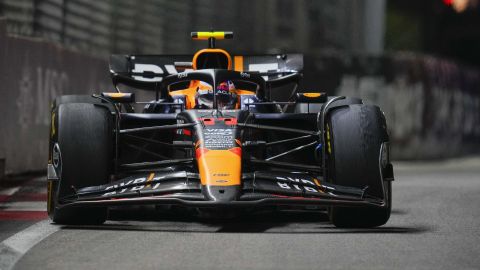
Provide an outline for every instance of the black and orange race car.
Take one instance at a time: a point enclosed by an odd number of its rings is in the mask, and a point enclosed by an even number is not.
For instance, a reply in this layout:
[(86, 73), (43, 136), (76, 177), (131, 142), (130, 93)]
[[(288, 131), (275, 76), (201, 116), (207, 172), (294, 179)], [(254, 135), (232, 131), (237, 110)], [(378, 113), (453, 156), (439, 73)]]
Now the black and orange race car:
[[(341, 96), (328, 96), (324, 93), (299, 91), (298, 86), (302, 76), (303, 56), (299, 54), (248, 56), (232, 56), (226, 51), (215, 47), (215, 41), (233, 37), (233, 32), (193, 32), (192, 38), (208, 41), (208, 48), (200, 50), (193, 55), (112, 55), (110, 61), (110, 72), (116, 91), (89, 96), (74, 95), (57, 97), (52, 104), (48, 172), (48, 213), (54, 222), (62, 224), (100, 224), (107, 219), (108, 207), (141, 204), (180, 206), (221, 213), (243, 209), (247, 210), (307, 207), (327, 210), (332, 223), (339, 227), (373, 227), (385, 224), (390, 217), (393, 170), (389, 157), (389, 139), (384, 115), (377, 106), (363, 104), (361, 99)], [(141, 102), (135, 99), (134, 92), (123, 92), (121, 88), (149, 91), (153, 100)], [(277, 96), (288, 96), (282, 101), (275, 101)]]

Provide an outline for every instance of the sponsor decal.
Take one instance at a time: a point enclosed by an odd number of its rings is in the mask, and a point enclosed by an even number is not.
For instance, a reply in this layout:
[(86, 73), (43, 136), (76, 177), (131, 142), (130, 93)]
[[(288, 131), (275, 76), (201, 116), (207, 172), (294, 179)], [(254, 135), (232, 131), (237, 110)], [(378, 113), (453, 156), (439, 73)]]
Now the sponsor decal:
[(187, 78), (188, 74), (187, 72), (182, 72), (177, 74), (178, 79)]
[(320, 192), (316, 189), (311, 187), (298, 185), (299, 184), (291, 184), (287, 182), (277, 182), (278, 186), (283, 189), (290, 190), (304, 191), (307, 192), (317, 193)]
[(250, 74), (242, 72), (241, 74), (240, 72), (240, 76), (243, 78), (250, 78), (251, 77)]
[(182, 104), (186, 103), (184, 101), (184, 97), (176, 98), (175, 96), (173, 102), (178, 104)]
[[(184, 131), (183, 129), (177, 129), (176, 132), (177, 135), (182, 135), (184, 134), (183, 130)], [(182, 119), (177, 119), (177, 124), (183, 124), (186, 122)]]
[(240, 96), (241, 100), (241, 109), (247, 109), (248, 107), (253, 108), (256, 106), (254, 105), (248, 105), (253, 103), (258, 102), (258, 101), (254, 95), (242, 95)]
[(280, 176), (276, 176), (275, 178), (282, 182), (277, 182), (277, 184), (280, 188), (290, 190), (294, 190), (310, 192), (316, 193), (320, 192), (317, 189), (309, 186), (304, 186), (306, 185), (317, 186), (315, 182), (316, 179), (310, 180), (312, 179), (305, 179), (300, 177)]
[(214, 173), (213, 176), (223, 177), (227, 177), (231, 175), (228, 173)]
[(229, 149), (235, 147), (234, 130), (230, 128), (205, 128), (204, 131), (204, 147), (208, 149)]
[[(131, 71), (134, 73), (152, 73), (160, 75), (161, 75), (165, 74), (162, 68), (156, 65), (152, 64), (140, 64), (136, 63), (135, 65), (134, 63), (134, 69)], [(159, 78), (148, 78), (141, 76), (132, 76), (135, 80), (144, 81), (160, 81), (163, 79)]]
[(217, 180), (214, 182), (221, 183), (226, 183), (229, 181), (227, 180)]
[(280, 174), (280, 173), (276, 175), (272, 172), (259, 172), (256, 176), (254, 183), (253, 183), (255, 188), (263, 191), (272, 192), (278, 192), (280, 188), (285, 193), (291, 193), (298, 196), (300, 192), (302, 194), (308, 193), (309, 195), (316, 194), (324, 193), (324, 186), (321, 185), (318, 179), (307, 175), (297, 174)]
[(315, 183), (313, 181), (306, 179), (300, 178), (276, 176), (276, 178), (277, 180), (293, 182), (294, 183), (309, 184), (313, 186), (315, 186)]
[[(145, 187), (150, 187), (150, 190), (153, 190), (158, 189), (161, 184), (160, 183), (156, 183), (152, 185), (151, 182), (159, 180), (165, 178), (165, 176), (156, 176), (158, 177), (148, 178), (144, 177), (128, 180), (130, 181), (121, 182), (118, 184), (107, 186), (104, 191), (106, 192), (101, 196), (108, 196), (125, 193), (126, 191), (130, 192), (139, 191), (145, 189)], [(119, 189), (117, 188), (121, 188), (120, 190), (108, 191), (114, 189)], [(146, 184), (139, 185), (137, 185), (142, 183)], [(147, 179), (149, 183), (147, 183)], [(130, 186), (133, 185), (135, 186)]]

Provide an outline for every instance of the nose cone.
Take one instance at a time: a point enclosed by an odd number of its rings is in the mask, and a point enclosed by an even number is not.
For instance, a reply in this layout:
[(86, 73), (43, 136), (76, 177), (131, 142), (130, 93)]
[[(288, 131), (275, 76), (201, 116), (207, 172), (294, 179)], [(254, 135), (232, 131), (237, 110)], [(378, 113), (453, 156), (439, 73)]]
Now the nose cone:
[(215, 186), (227, 186), (240, 185), (241, 173), (241, 151), (239, 147), (236, 147), (228, 150), (210, 150), (203, 148), (198, 148), (196, 152), (196, 157), (202, 185)]
[(226, 202), (233, 201), (237, 200), (240, 194), (241, 188), (240, 186), (205, 186), (204, 189), (204, 193), (207, 197), (210, 200), (220, 202)]
[(215, 201), (223, 201), (223, 202), (235, 200), (238, 198), (241, 188), (241, 151), (239, 147), (236, 147), (228, 150), (208, 150), (204, 148), (197, 149), (196, 154), (201, 182), (204, 189), (204, 193), (208, 199)]

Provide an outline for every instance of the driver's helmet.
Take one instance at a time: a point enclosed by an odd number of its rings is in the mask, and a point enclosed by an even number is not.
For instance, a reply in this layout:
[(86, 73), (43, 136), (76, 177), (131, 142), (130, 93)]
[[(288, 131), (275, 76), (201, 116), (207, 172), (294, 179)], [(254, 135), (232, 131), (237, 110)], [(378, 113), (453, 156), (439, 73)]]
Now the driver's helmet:
[[(218, 85), (216, 92), (218, 108), (221, 109), (234, 109), (236, 105), (237, 100), (237, 96), (235, 93), (235, 87), (232, 81), (225, 81)], [(213, 102), (214, 100), (213, 95), (213, 91), (211, 87), (205, 89), (198, 89), (196, 95), (196, 108), (201, 109), (209, 109), (213, 108)]]

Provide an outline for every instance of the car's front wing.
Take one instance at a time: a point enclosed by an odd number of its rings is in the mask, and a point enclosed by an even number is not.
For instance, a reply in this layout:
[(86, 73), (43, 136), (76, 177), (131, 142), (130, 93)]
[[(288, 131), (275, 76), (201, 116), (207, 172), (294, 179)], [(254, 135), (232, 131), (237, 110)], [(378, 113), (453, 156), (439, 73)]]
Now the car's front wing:
[[(88, 187), (72, 191), (73, 195), (59, 199), (56, 205), (61, 208), (65, 207), (86, 206), (105, 206), (151, 204), (181, 205), (191, 207), (243, 207), (273, 205), (318, 205), (387, 207), (385, 200), (381, 198), (375, 198), (367, 195), (367, 188), (358, 188), (341, 186), (325, 183), (322, 179), (302, 174), (292, 173), (281, 173), (266, 171), (261, 171), (253, 173), (246, 173), (242, 175), (242, 185), (238, 196), (230, 200), (213, 200), (206, 197), (201, 191), (206, 187), (202, 187), (198, 174), (183, 171), (179, 172), (156, 172), (136, 174), (106, 185)], [(221, 194), (228, 187), (216, 187)]]

